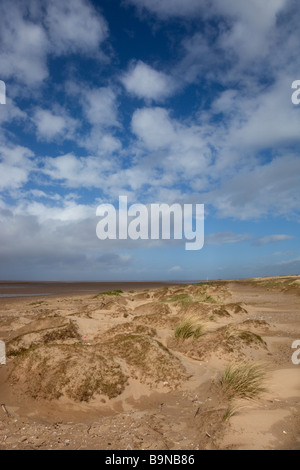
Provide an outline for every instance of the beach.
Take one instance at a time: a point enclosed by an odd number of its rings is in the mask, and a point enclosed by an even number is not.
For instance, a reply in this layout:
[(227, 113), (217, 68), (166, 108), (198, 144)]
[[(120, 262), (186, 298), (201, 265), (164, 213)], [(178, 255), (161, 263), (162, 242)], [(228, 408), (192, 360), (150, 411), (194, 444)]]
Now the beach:
[[(0, 338), (6, 345), (7, 364), (0, 366), (0, 450), (35, 449), (172, 450), (275, 449), (300, 450), (300, 365), (292, 362), (292, 344), (300, 338), (300, 276), (284, 277), (185, 283), (168, 282), (160, 283), (116, 283), (0, 283)], [(227, 378), (242, 370), (255, 375), (255, 381), (234, 388)]]

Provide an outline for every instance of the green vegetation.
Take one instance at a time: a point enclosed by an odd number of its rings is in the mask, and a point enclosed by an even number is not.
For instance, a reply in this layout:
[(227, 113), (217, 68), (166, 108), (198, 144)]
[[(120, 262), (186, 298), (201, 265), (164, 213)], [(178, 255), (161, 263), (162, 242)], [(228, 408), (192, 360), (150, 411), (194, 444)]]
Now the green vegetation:
[(230, 418), (236, 414), (239, 408), (238, 406), (233, 404), (234, 403), (230, 403), (227, 408), (224, 414), (222, 419), (224, 422), (229, 420)]
[(165, 303), (175, 302), (179, 302), (188, 303), (192, 302), (192, 299), (190, 295), (188, 294), (181, 294), (169, 299), (165, 299), (161, 301)]
[(199, 318), (195, 316), (191, 315), (186, 315), (179, 321), (180, 322), (176, 325), (174, 334), (176, 339), (180, 339), (184, 341), (185, 340), (192, 337), (194, 339), (198, 339), (203, 333), (204, 325), (199, 322)]
[(280, 288), (280, 290), (285, 290), (291, 287), (296, 287), (296, 288), (300, 286), (299, 281), (299, 276), (292, 276), (288, 277), (282, 277), (267, 279), (259, 278), (261, 279), (253, 279), (249, 281), (247, 282), (249, 282), (256, 285), (270, 289)]
[(264, 384), (266, 376), (266, 373), (263, 366), (258, 364), (241, 363), (236, 365), (228, 365), (223, 374), (221, 381), (222, 388), (225, 394), (230, 400), (236, 398), (242, 398), (253, 399), (260, 395), (265, 389)]
[(181, 294), (174, 297), (170, 299), (165, 299), (161, 301), (165, 303), (179, 302), (183, 304), (202, 303), (213, 303), (213, 304), (217, 303), (217, 300), (213, 297), (205, 292), (200, 293), (197, 297), (194, 297), (189, 294)]
[(228, 339), (232, 339), (237, 338), (241, 339), (245, 344), (249, 345), (253, 343), (260, 343), (265, 346), (266, 346), (266, 344), (262, 337), (256, 334), (246, 330), (232, 330), (228, 329), (226, 332), (226, 335)]
[(216, 309), (213, 311), (213, 315), (219, 317), (230, 317), (230, 314), (224, 306), (220, 306), (220, 307)]
[(202, 292), (199, 297), (197, 297), (196, 301), (200, 302), (200, 303), (204, 302), (205, 303), (213, 303), (213, 304), (217, 303), (217, 300), (210, 295), (205, 292)]
[(93, 298), (94, 299), (98, 298), (103, 295), (116, 296), (118, 296), (124, 292), (121, 290), (113, 290), (111, 291), (101, 292), (95, 295)]

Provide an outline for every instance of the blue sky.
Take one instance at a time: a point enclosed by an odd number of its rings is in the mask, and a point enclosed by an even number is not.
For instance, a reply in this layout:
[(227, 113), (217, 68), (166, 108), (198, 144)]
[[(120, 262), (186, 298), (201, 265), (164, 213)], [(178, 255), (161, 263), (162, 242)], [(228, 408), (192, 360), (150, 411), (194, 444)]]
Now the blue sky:
[[(292, 103), (292, 82), (300, 78), (299, 31), (300, 4), (295, 0), (184, 0), (44, 0), (0, 0), (0, 79), (6, 83), (6, 104), (0, 104), (0, 279), (57, 280), (181, 280), (231, 278), (300, 273), (299, 235), (300, 107)], [(185, 240), (112, 240), (100, 241), (96, 236), (96, 207), (103, 203), (117, 204), (120, 195), (127, 195), (129, 203), (205, 204), (205, 244), (202, 250), (189, 252), (184, 249)]]

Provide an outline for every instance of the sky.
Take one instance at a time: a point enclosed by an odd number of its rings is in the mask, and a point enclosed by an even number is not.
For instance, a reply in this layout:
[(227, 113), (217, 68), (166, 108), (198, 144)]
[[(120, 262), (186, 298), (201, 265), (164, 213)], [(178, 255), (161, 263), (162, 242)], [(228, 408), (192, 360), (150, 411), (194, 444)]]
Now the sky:
[[(0, 0), (0, 78), (5, 84), (5, 104), (0, 104), (0, 280), (124, 280), (188, 280), (242, 278), (300, 273), (299, 221), (300, 197), (300, 106), (292, 102), (292, 83), (300, 78), (300, 3), (295, 0), (106, 0)], [(197, 251), (185, 251), (185, 240), (99, 240), (96, 235), (97, 207), (102, 204), (117, 205), (119, 196), (127, 196), (129, 204), (205, 204), (205, 240), (203, 248)]]

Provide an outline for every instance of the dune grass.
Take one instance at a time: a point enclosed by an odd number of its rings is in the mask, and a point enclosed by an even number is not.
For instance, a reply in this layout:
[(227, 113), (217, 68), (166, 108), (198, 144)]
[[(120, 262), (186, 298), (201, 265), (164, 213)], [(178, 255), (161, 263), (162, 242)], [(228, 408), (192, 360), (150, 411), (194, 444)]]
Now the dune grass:
[(164, 303), (168, 303), (179, 302), (182, 304), (203, 303), (212, 303), (214, 304), (219, 302), (205, 291), (201, 292), (201, 293), (194, 297), (193, 295), (187, 294), (180, 294), (169, 299), (163, 299), (162, 302)]
[(184, 341), (189, 338), (198, 339), (203, 333), (204, 325), (199, 322), (199, 317), (192, 315), (185, 315), (178, 323), (175, 328), (174, 334), (176, 339), (180, 339)]
[(92, 298), (95, 299), (103, 295), (116, 296), (118, 296), (124, 292), (121, 290), (111, 290), (113, 291), (109, 291), (101, 292), (97, 294)]
[(225, 422), (230, 420), (230, 418), (236, 415), (240, 408), (237, 404), (232, 404), (234, 403), (230, 402), (223, 416), (222, 421)]
[(188, 294), (181, 294), (174, 297), (170, 299), (163, 299), (162, 302), (164, 303), (179, 302), (188, 303), (192, 302), (192, 299), (190, 295)]
[(242, 363), (235, 365), (228, 365), (225, 370), (221, 379), (221, 385), (223, 390), (229, 399), (240, 398), (253, 399), (259, 396), (265, 390), (264, 381), (265, 383), (266, 373), (265, 369), (261, 364)]
[(205, 292), (202, 292), (197, 299), (198, 302), (203, 303), (214, 303), (212, 304), (218, 303), (216, 299), (210, 295)]
[(229, 330), (225, 332), (228, 339), (234, 338), (238, 338), (248, 345), (249, 345), (253, 343), (260, 343), (264, 346), (266, 346), (266, 342), (263, 340), (261, 336), (247, 330), (239, 330), (235, 329), (231, 330), (227, 329)]

